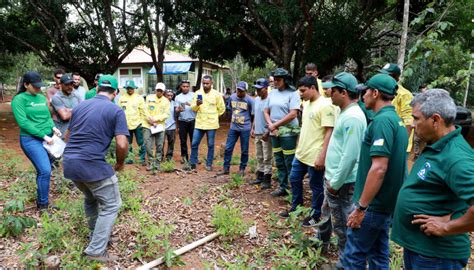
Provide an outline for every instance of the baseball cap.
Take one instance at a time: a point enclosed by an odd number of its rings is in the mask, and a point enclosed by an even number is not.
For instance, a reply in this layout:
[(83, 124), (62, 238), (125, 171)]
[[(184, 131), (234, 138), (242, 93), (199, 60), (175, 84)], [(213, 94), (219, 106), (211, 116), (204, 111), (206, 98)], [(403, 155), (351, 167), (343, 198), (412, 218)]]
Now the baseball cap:
[(63, 74), (60, 79), (60, 83), (65, 84), (69, 84), (74, 83), (74, 81), (71, 76), (70, 74)]
[(285, 77), (290, 76), (289, 72), (285, 69), (281, 68), (277, 68), (276, 70), (270, 73), (271, 76), (276, 77)]
[(35, 87), (39, 88), (46, 85), (42, 82), (42, 81), (41, 77), (39, 73), (32, 71), (28, 71), (30, 72), (25, 73), (23, 77), (23, 83), (26, 83), (31, 84)]
[(267, 79), (263, 78), (258, 78), (260, 79), (257, 79), (254, 83), (253, 87), (259, 89), (265, 88), (269, 86), (269, 81)]
[(322, 82), (322, 88), (331, 88), (337, 86), (333, 83), (331, 82), (333, 81), (325, 81), (327, 82)]
[(102, 73), (98, 73), (97, 75), (96, 73), (94, 80), (99, 80), (99, 79), (103, 74)]
[(388, 63), (378, 72), (385, 74), (390, 74), (392, 73), (398, 75), (396, 76), (400, 76), (401, 72), (401, 71), (397, 64), (392, 63)]
[(248, 86), (247, 82), (243, 81), (241, 81), (237, 83), (236, 88), (242, 90), (246, 91), (248, 90)]
[(387, 74), (380, 73), (373, 76), (364, 84), (368, 87), (366, 88), (376, 89), (389, 95), (395, 95), (398, 87), (397, 82), (397, 81)]
[(155, 89), (156, 90), (160, 90), (164, 91), (166, 88), (165, 84), (161, 82), (160, 82), (156, 84)]
[(135, 89), (139, 88), (134, 84), (136, 83), (132, 80), (127, 80), (125, 83), (124, 87), (125, 89), (130, 88)]
[(101, 76), (100, 77), (98, 83), (99, 87), (110, 87), (116, 90), (118, 89), (118, 84), (117, 80), (113, 75), (109, 74), (105, 74)]
[(339, 87), (348, 91), (354, 92), (357, 93), (356, 87), (357, 83), (358, 83), (356, 78), (351, 74), (347, 72), (342, 72), (337, 74), (333, 77), (333, 78), (331, 82), (333, 86), (329, 86), (332, 87)]

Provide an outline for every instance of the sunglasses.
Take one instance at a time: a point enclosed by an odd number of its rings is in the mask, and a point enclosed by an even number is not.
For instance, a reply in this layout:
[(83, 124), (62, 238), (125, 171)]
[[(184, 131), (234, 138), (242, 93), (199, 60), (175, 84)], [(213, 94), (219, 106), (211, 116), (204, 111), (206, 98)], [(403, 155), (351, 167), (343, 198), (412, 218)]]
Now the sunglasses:
[(61, 79), (61, 76), (55, 76), (56, 79)]

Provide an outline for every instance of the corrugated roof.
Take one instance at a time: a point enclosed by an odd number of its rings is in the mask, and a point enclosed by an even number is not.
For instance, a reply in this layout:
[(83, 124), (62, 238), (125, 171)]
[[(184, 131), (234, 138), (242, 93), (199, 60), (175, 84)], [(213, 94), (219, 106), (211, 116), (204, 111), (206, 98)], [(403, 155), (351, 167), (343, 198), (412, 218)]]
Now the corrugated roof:
[[(153, 63), (149, 48), (143, 47), (136, 47), (122, 62), (122, 64), (151, 63)], [(192, 58), (187, 55), (180, 53), (172, 51), (165, 50), (165, 55), (164, 62), (196, 62), (200, 60)]]

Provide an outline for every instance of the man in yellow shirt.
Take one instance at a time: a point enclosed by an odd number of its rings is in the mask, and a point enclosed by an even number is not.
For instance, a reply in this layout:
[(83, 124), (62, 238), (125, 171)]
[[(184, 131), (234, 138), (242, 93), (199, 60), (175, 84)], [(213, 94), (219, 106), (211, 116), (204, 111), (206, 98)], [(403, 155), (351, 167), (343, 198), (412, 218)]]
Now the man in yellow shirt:
[(413, 138), (412, 129), (413, 119), (412, 112), (412, 108), (410, 104), (413, 98), (412, 93), (401, 85), (399, 81), (401, 73), (401, 71), (397, 64), (391, 63), (387, 63), (380, 71), (380, 73), (388, 74), (395, 79), (398, 83), (398, 87), (396, 97), (392, 101), (392, 105), (394, 106), (397, 113), (404, 123), (409, 137), (409, 141), (408, 145), (407, 152), (411, 152)]
[[(170, 116), (170, 102), (163, 94), (166, 87), (164, 83), (157, 83), (155, 89), (157, 94), (151, 94), (146, 97), (145, 106), (145, 110), (143, 122), (143, 134), (145, 146), (148, 158), (147, 171), (154, 170), (160, 171), (160, 164), (162, 160), (162, 155), (165, 132), (165, 122)], [(154, 152), (153, 146), (156, 147)]]
[(303, 223), (303, 226), (315, 226), (321, 217), (321, 208), (324, 196), (323, 179), (325, 166), (326, 152), (335, 122), (337, 112), (330, 99), (324, 98), (317, 89), (317, 83), (316, 78), (309, 76), (304, 76), (298, 83), (298, 88), (304, 102), (304, 109), (302, 115), (302, 125), (296, 152), (291, 166), (290, 179), (292, 195), (292, 205), (289, 211), (280, 213), (280, 217), (288, 217), (290, 211), (295, 211), (297, 207), (303, 205), (303, 178), (307, 172), (309, 175), (309, 184), (312, 191), (312, 211), (311, 216), (307, 217)]
[[(127, 121), (127, 124), (130, 135), (128, 138), (129, 144), (129, 153), (131, 153), (133, 149), (132, 146), (134, 136), (136, 137), (136, 141), (139, 148), (139, 153), (140, 161), (142, 165), (146, 165), (145, 160), (145, 148), (143, 139), (142, 122), (144, 117), (145, 103), (143, 97), (137, 93), (135, 93), (135, 89), (139, 88), (135, 84), (133, 80), (126, 80), (124, 88), (126, 89), (126, 93), (121, 96), (117, 104), (124, 110)], [(133, 159), (129, 159), (125, 162), (128, 164), (132, 164), (134, 161)]]
[(322, 96), (328, 98), (330, 98), (330, 94), (328, 97), (323, 89), (322, 82), (319, 78), (319, 73), (317, 67), (317, 65), (313, 63), (308, 63), (305, 67), (305, 75), (314, 77), (317, 81), (317, 89)]
[(204, 135), (207, 134), (207, 140), (208, 150), (206, 164), (206, 171), (212, 171), (212, 166), (214, 155), (214, 143), (216, 130), (219, 128), (219, 116), (225, 112), (225, 105), (223, 97), (219, 92), (212, 88), (213, 79), (209, 74), (202, 77), (202, 89), (196, 91), (191, 106), (192, 110), (196, 112), (195, 128), (194, 128), (191, 151), (190, 162), (190, 166), (192, 170), (195, 170), (198, 162), (198, 151), (199, 145)]

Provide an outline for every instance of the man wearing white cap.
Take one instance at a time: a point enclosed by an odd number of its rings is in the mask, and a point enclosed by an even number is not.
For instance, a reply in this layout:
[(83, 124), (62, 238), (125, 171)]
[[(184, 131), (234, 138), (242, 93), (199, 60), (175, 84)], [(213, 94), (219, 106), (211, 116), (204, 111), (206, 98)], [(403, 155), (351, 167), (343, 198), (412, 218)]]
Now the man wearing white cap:
[[(165, 131), (165, 122), (168, 117), (170, 117), (170, 102), (163, 94), (166, 88), (165, 84), (160, 82), (155, 86), (156, 94), (151, 94), (146, 97), (145, 106), (145, 118), (143, 121), (143, 137), (148, 158), (147, 163), (147, 171), (156, 170), (160, 171), (160, 164), (162, 159), (162, 155)], [(155, 145), (155, 152), (153, 148)]]

